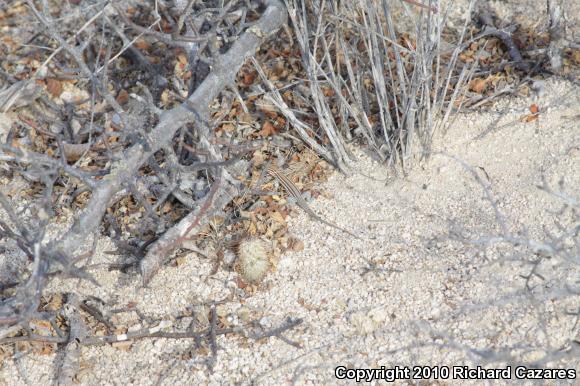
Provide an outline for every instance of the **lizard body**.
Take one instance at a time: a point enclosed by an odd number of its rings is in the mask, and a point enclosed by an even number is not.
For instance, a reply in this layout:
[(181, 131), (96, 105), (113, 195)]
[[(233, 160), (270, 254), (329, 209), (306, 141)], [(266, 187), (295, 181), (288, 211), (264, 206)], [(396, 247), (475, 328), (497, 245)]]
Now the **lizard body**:
[(339, 230), (348, 234), (360, 240), (361, 238), (357, 236), (351, 232), (332, 223), (322, 218), (318, 215), (310, 208), (305, 200), (302, 196), (301, 192), (296, 186), (289, 178), (276, 168), (272, 166), (269, 166), (266, 171), (271, 176), (277, 179), (284, 188), (288, 194), (295, 198), (297, 205), (302, 209), (312, 218), (329, 226)]

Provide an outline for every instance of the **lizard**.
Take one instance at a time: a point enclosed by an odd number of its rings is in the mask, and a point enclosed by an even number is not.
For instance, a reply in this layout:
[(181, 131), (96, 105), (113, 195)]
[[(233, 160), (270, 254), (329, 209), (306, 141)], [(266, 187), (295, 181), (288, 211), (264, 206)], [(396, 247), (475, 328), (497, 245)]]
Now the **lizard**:
[(292, 196), (296, 200), (296, 204), (303, 210), (313, 219), (346, 233), (357, 239), (362, 240), (361, 238), (349, 231), (320, 217), (310, 208), (303, 197), (301, 192), (291, 180), (278, 169), (271, 165), (267, 167), (266, 172), (272, 177), (278, 180), (288, 194)]

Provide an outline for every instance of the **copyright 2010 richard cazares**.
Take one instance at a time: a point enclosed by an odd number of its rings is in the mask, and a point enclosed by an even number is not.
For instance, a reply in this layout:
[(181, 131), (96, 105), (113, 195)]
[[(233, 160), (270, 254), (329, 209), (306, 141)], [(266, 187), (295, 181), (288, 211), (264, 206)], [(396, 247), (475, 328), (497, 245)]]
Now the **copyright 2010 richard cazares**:
[(401, 366), (373, 368), (348, 368), (344, 366), (337, 366), (334, 371), (336, 379), (347, 380), (356, 380), (356, 382), (369, 382), (377, 380), (382, 380), (388, 382), (394, 382), (400, 380), (506, 380), (518, 379), (521, 380), (528, 379), (549, 380), (572, 380), (577, 378), (576, 369), (549, 368), (533, 368), (522, 366), (509, 366), (501, 368), (486, 368), (479, 366), (475, 367), (465, 366)]

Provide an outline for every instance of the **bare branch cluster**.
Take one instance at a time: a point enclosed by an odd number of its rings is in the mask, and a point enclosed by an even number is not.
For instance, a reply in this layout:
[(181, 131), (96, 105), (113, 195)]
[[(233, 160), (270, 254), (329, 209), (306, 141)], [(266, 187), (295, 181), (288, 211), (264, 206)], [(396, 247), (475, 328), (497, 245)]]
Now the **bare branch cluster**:
[[(422, 154), (428, 154), (431, 138), (438, 127), (445, 127), (461, 87), (467, 81), (468, 67), (455, 71), (466, 23), (452, 56), (444, 61), (441, 36), (447, 19), (446, 12), (437, 12), (437, 6), (423, 6), (417, 16), (407, 12), (407, 18), (413, 22), (410, 33), (401, 30), (401, 25), (393, 20), (394, 5), (388, 1), (341, 2), (287, 1), (289, 14), (302, 55), (303, 64), (309, 80), (309, 88), (301, 90), (302, 96), (309, 100), (318, 117), (318, 121), (331, 145), (332, 154), (315, 149), (333, 160), (345, 171), (350, 159), (344, 142), (355, 134), (392, 165), (398, 164), (405, 168), (412, 152), (418, 142)], [(305, 140), (311, 130), (306, 126), (300, 133)], [(272, 101), (281, 108), (281, 104), (273, 91)], [(292, 119), (290, 112), (285, 108), (286, 115)]]

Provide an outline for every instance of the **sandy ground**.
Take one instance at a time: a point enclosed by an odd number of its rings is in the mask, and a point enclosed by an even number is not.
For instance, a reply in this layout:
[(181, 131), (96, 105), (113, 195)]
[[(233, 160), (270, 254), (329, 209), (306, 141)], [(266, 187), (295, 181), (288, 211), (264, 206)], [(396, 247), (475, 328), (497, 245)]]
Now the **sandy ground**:
[[(179, 267), (166, 267), (154, 278), (149, 288), (142, 288), (137, 276), (97, 269), (94, 273), (102, 287), (75, 280), (51, 283), (48, 293), (75, 289), (121, 307), (132, 303), (146, 317), (157, 320), (172, 315), (173, 330), (193, 322), (203, 325), (209, 309), (202, 302), (237, 296), (236, 300), (217, 307), (221, 322), (234, 327), (255, 319), (266, 331), (283, 324), (287, 318), (302, 318), (304, 323), (282, 335), (301, 347), (297, 348), (273, 336), (256, 342), (241, 336), (218, 336), (218, 356), (212, 372), (208, 370), (209, 347), (196, 348), (192, 340), (147, 339), (133, 343), (129, 348), (105, 346), (83, 348), (81, 384), (235, 384), (337, 383), (333, 369), (340, 365), (358, 368), (431, 365), (504, 367), (519, 360), (542, 361), (542, 367), (580, 369), (578, 356), (545, 354), (567, 348), (564, 343), (578, 333), (577, 319), (569, 313), (578, 311), (579, 298), (561, 294), (566, 285), (578, 285), (579, 268), (556, 258), (538, 267), (545, 280), (533, 279), (534, 291), (526, 292), (524, 276), (532, 268), (518, 260), (534, 256), (518, 248), (477, 248), (449, 239), (452, 228), (470, 239), (499, 234), (494, 212), (470, 170), (475, 171), (497, 200), (497, 208), (507, 217), (507, 226), (513, 233), (526, 229), (533, 240), (544, 241), (542, 226), (551, 227), (562, 201), (536, 188), (543, 174), (555, 189), (560, 178), (565, 182), (564, 191), (577, 196), (580, 184), (578, 115), (580, 111), (579, 88), (565, 81), (548, 80), (543, 93), (524, 98), (501, 98), (489, 112), (460, 114), (443, 140), (439, 138), (435, 150), (443, 152), (405, 178), (395, 178), (356, 148), (352, 176), (335, 175), (320, 189), (332, 198), (310, 203), (314, 210), (334, 222), (357, 233), (363, 240), (356, 240), (332, 228), (313, 221), (299, 211), (291, 220), (291, 232), (306, 244), (303, 251), (284, 255), (256, 291), (242, 290), (236, 286), (236, 273), (222, 270), (210, 277), (211, 263), (192, 254)], [(27, 355), (15, 360), (4, 360), (0, 372), (0, 385), (49, 384), (54, 374), (56, 356)], [(115, 248), (105, 238), (100, 242), (95, 263), (112, 263), (115, 257), (102, 253)], [(541, 112), (539, 120), (529, 123), (519, 122), (531, 103), (539, 104)], [(130, 325), (135, 311), (115, 316), (117, 322)], [(193, 312), (194, 317), (177, 320), (178, 315)], [(474, 168), (468, 170), (451, 155)], [(129, 330), (138, 330), (146, 326), (136, 325)], [(574, 384), (571, 379), (557, 384)]]

